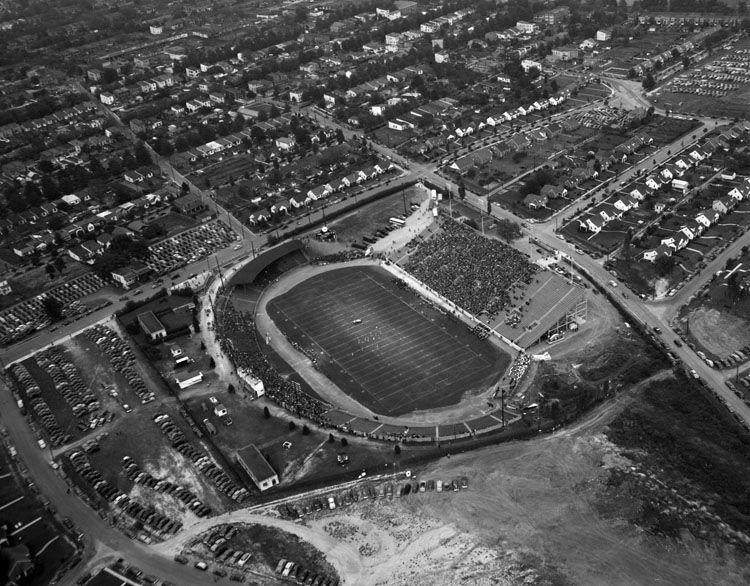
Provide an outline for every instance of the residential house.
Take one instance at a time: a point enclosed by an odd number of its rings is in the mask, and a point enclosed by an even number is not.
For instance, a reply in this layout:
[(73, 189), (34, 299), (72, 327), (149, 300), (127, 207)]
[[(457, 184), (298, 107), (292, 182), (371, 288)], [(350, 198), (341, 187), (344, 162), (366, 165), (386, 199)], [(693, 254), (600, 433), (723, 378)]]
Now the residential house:
[(175, 200), (173, 204), (179, 212), (188, 215), (193, 215), (202, 211), (206, 208), (205, 204), (200, 196), (193, 194), (189, 194)]
[(289, 151), (293, 149), (296, 145), (296, 141), (295, 141), (294, 137), (286, 136), (276, 138), (275, 143), (276, 147), (283, 151)]
[(655, 191), (659, 190), (663, 184), (661, 177), (657, 176), (649, 176), (645, 181), (646, 186)]
[(729, 191), (728, 195), (737, 201), (742, 201), (750, 197), (750, 184), (744, 183), (735, 187), (730, 191)]
[(567, 195), (568, 191), (564, 186), (560, 185), (547, 184), (542, 187), (540, 191), (540, 195), (545, 196), (549, 199), (555, 199), (563, 197)]
[(530, 209), (535, 210), (546, 207), (548, 202), (547, 196), (535, 194), (530, 193), (525, 196), (523, 200), (523, 204)]
[(593, 215), (578, 220), (579, 224), (579, 229), (584, 231), (593, 233), (595, 234), (600, 232), (604, 223), (604, 222), (600, 217)]

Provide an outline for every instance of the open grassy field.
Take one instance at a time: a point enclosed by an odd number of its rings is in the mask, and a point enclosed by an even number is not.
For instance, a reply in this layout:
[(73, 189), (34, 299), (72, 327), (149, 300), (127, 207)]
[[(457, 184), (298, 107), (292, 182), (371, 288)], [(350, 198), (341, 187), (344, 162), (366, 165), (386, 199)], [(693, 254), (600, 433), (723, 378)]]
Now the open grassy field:
[(270, 315), (291, 340), (317, 361), (318, 368), (346, 392), (379, 414), (402, 415), (415, 410), (454, 405), (466, 393), (489, 385), (504, 369), (510, 358), (473, 336), (466, 327), (450, 319), (416, 296), (395, 286), (387, 272), (373, 268), (358, 267), (337, 270), (312, 278), (269, 303)]

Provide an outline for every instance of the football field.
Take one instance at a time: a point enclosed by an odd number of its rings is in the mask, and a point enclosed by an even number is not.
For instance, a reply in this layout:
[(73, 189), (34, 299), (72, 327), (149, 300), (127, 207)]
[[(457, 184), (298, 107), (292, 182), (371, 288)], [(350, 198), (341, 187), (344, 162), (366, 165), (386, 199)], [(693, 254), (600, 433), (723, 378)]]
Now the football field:
[(375, 412), (384, 415), (398, 416), (417, 410), (440, 408), (456, 404), (464, 393), (485, 388), (496, 381), (509, 362), (509, 356), (471, 333), (467, 326), (444, 314), (410, 290), (398, 286), (391, 275), (381, 268), (361, 266), (337, 269), (314, 276), (268, 303), (268, 313), (287, 338), (316, 363), (317, 367), (345, 392)]

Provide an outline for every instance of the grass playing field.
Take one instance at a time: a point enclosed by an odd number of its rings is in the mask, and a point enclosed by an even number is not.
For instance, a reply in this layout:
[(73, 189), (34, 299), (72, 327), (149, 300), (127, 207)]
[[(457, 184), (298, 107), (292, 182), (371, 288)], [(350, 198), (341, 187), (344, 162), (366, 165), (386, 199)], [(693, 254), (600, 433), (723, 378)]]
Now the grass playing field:
[(411, 291), (397, 287), (389, 273), (376, 267), (350, 267), (327, 272), (311, 278), (268, 303), (269, 313), (281, 330), (311, 358), (315, 359), (318, 368), (343, 390), (375, 412), (384, 415), (399, 416), (416, 410), (440, 408), (457, 403), (465, 392), (483, 388), (495, 381), (508, 364), (510, 357), (471, 333), (466, 326), (445, 315)]

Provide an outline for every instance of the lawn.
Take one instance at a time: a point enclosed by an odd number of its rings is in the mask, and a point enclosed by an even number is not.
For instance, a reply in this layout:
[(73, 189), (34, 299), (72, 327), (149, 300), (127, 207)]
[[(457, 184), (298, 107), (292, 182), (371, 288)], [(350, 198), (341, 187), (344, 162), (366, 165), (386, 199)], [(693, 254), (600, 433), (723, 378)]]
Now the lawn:
[(315, 357), (318, 368), (347, 393), (379, 414), (402, 415), (417, 410), (444, 407), (457, 403), (465, 393), (489, 385), (504, 369), (510, 358), (470, 333), (466, 327), (446, 316), (411, 292), (397, 288), (388, 273), (377, 268), (358, 267), (335, 270), (312, 278), (269, 303), (270, 315), (286, 335), (309, 355)]

